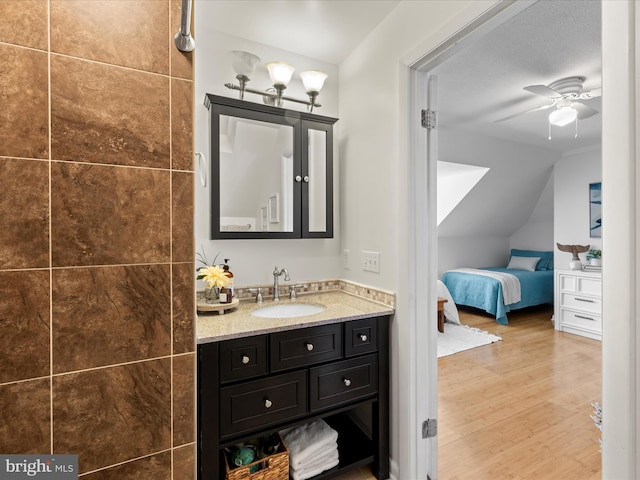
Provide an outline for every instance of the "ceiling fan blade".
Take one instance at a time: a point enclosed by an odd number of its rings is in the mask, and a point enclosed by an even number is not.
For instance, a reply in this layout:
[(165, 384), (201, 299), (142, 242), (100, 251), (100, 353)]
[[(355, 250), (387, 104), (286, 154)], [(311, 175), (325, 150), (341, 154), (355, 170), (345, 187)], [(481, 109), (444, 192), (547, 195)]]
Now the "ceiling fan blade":
[(520, 116), (526, 114), (533, 112), (547, 109), (553, 107), (555, 104), (555, 102), (550, 103), (552, 104), (545, 105), (532, 109), (521, 112), (505, 117), (499, 119), (494, 121), (494, 123), (500, 123)]
[(573, 102), (573, 106), (577, 111), (577, 118), (581, 120), (589, 117), (594, 115), (598, 113), (598, 111), (580, 102)]
[(524, 90), (528, 91), (531, 93), (545, 97), (554, 99), (555, 98), (561, 98), (562, 94), (544, 85), (532, 85), (530, 86), (524, 87)]
[(602, 95), (602, 90), (601, 88), (597, 88), (590, 91), (585, 92), (581, 92), (578, 97), (578, 98), (583, 99), (590, 99), (594, 98), (599, 97)]

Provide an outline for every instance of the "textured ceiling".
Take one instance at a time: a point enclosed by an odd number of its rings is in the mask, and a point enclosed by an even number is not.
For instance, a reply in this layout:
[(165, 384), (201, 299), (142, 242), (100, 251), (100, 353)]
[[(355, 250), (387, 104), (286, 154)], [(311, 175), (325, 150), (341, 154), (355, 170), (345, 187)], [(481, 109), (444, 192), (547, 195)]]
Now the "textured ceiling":
[[(574, 138), (575, 124), (564, 127), (552, 127), (550, 141), (547, 119), (551, 109), (530, 113), (499, 123), (494, 122), (504, 117), (548, 104), (550, 100), (523, 90), (525, 86), (536, 84), (546, 85), (561, 78), (572, 76), (586, 77), (583, 87), (588, 90), (601, 87), (600, 0), (544, 0), (538, 2), (507, 22), (461, 50), (432, 71), (438, 75), (439, 118), (441, 125), (560, 151), (568, 151), (599, 144), (601, 128), (601, 113), (578, 122), (578, 139)], [(591, 107), (601, 112), (601, 98), (584, 101)]]

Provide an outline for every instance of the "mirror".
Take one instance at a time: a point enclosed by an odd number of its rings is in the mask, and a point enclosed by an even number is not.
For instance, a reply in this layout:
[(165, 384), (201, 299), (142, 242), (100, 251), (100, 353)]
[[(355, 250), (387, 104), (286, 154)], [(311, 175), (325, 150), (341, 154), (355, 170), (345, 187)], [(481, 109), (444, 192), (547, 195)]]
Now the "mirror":
[(257, 231), (261, 232), (274, 231), (293, 232), (292, 218), (293, 184), (290, 180), (293, 176), (293, 126), (283, 125), (220, 114), (220, 136), (219, 142), (220, 167), (219, 193), (220, 197), (220, 231), (233, 232)]
[(333, 165), (332, 125), (337, 119), (206, 94), (205, 103), (210, 111), (211, 177), (212, 181), (211, 200), (211, 238), (278, 238), (333, 237), (333, 203), (332, 199)]

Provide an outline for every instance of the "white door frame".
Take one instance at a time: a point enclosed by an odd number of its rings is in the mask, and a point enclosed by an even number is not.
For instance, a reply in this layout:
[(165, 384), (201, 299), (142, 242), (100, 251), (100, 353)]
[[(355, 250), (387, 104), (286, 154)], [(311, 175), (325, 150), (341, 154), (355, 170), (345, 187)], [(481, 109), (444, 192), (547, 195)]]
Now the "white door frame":
[[(635, 140), (640, 108), (640, 20), (637, 1), (627, 1), (603, 2), (603, 184), (603, 216), (608, 224), (603, 231), (603, 245), (609, 253), (603, 272), (603, 375), (604, 440), (603, 457), (603, 478), (635, 478), (640, 471), (640, 383), (637, 378), (640, 368), (640, 320), (636, 306), (640, 291), (640, 249), (636, 245), (640, 238), (640, 223), (636, 217), (640, 207), (640, 148)], [(425, 73), (452, 55), (473, 36), (502, 22), (530, 6), (536, 1), (504, 2), (498, 4), (420, 59), (409, 65), (410, 119), (409, 173), (424, 177), (411, 179), (409, 227), (409, 329), (416, 334), (411, 340), (409, 365), (413, 373), (411, 377), (420, 387), (412, 389), (413, 398), (407, 420), (410, 427), (409, 452), (411, 460), (406, 472), (416, 479), (437, 478), (437, 441), (427, 445), (422, 439), (420, 426), (427, 415), (433, 419), (437, 411), (437, 362), (435, 350), (420, 347), (432, 344), (430, 332), (419, 328), (422, 318), (419, 312), (430, 312), (435, 315), (435, 290), (429, 286), (429, 280), (437, 277), (437, 244), (426, 252), (421, 261), (416, 245), (429, 245), (429, 231), (435, 228), (435, 219), (429, 218), (428, 208), (418, 203), (422, 201), (435, 202), (436, 192), (419, 193), (419, 185), (429, 185), (429, 167), (420, 167), (426, 151), (425, 133), (416, 120), (426, 103), (417, 84), (426, 77)], [(428, 365), (428, 382), (419, 372), (422, 365)], [(606, 184), (617, 186), (607, 189)]]

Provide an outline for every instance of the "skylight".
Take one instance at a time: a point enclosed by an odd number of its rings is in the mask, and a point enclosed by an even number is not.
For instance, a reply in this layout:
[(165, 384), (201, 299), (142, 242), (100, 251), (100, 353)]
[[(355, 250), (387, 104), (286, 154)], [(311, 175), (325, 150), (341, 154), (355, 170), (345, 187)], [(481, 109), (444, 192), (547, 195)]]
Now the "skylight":
[(437, 161), (437, 224), (440, 224), (474, 187), (489, 170), (490, 168), (441, 161)]

